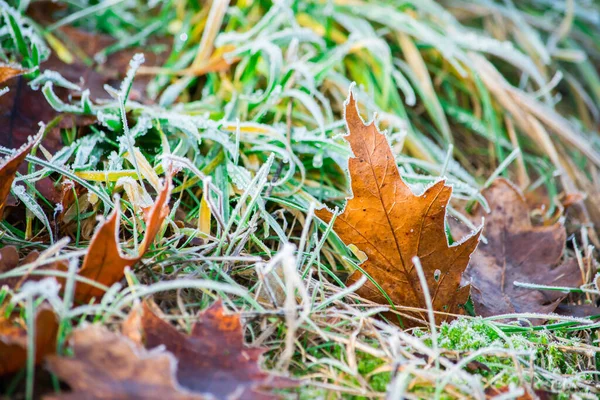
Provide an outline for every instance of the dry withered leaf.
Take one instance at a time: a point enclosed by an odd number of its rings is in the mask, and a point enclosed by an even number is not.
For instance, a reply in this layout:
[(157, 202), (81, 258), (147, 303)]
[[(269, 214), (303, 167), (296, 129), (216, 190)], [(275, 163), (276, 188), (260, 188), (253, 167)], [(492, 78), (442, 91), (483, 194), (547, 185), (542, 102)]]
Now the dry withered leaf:
[(194, 392), (212, 396), (217, 399), (247, 399), (251, 400), (274, 399), (279, 397), (260, 391), (262, 389), (292, 387), (299, 383), (290, 379), (270, 374), (261, 369), (258, 362), (260, 357), (267, 350), (262, 348), (249, 348), (245, 346), (241, 320), (238, 314), (226, 314), (220, 301), (200, 313), (190, 335), (185, 335), (157, 315), (148, 303), (144, 303), (141, 318), (135, 309), (130, 316), (129, 323), (124, 325), (129, 335), (133, 335), (134, 341), (138, 336), (135, 327), (138, 323), (147, 348), (152, 348), (162, 345), (178, 359), (177, 380), (184, 387)]
[(164, 400), (168, 399), (181, 400), (202, 399), (203, 397), (187, 392), (178, 385), (175, 379), (176, 360), (169, 352), (148, 352), (139, 347), (123, 336), (116, 334), (96, 325), (92, 325), (85, 328), (75, 330), (69, 340), (74, 352), (74, 357), (49, 356), (47, 362), (50, 371), (69, 384), (73, 392), (49, 396), (44, 399), (156, 399)]
[[(95, 281), (109, 287), (123, 278), (125, 268), (132, 266), (140, 260), (149, 248), (169, 212), (168, 204), (172, 183), (168, 177), (154, 204), (145, 216), (146, 226), (146, 232), (138, 250), (138, 255), (134, 256), (123, 255), (120, 249), (118, 231), (120, 220), (120, 211), (117, 207), (95, 233), (90, 244), (82, 266), (78, 273), (81, 276)], [(75, 289), (75, 299), (80, 302), (87, 303), (93, 298), (101, 298), (104, 293), (102, 289), (84, 283), (78, 282)]]
[[(511, 399), (520, 400), (548, 400), (552, 399), (556, 397), (553, 393), (543, 390), (533, 390), (529, 389), (529, 391), (523, 390), (525, 393), (517, 397), (510, 397)], [(497, 388), (491, 387), (485, 390), (486, 398), (492, 400), (498, 398), (502, 399), (506, 397), (509, 392), (515, 392), (510, 388), (506, 386), (505, 387)]]
[[(19, 324), (17, 320), (11, 319), (0, 318), (0, 376), (17, 371), (25, 367), (27, 359), (27, 332), (25, 328), (25, 323)], [(42, 306), (37, 310), (35, 322), (35, 333), (36, 351), (35, 355), (36, 363), (40, 363), (48, 354), (54, 353), (56, 345), (56, 337), (58, 330), (58, 322), (52, 309), (46, 306)]]
[[(31, 251), (23, 260), (20, 260), (18, 251), (15, 246), (9, 245), (0, 249), (0, 273), (8, 272), (22, 264), (26, 264), (34, 261), (39, 257), (39, 252), (35, 250)], [(19, 276), (17, 277), (11, 277), (3, 279), (0, 279), (0, 286), (7, 285), (12, 288), (16, 287), (28, 277), (23, 277)]]
[(38, 140), (40, 139), (41, 133), (32, 138), (29, 138), (28, 142), (15, 151), (12, 155), (6, 157), (0, 166), (0, 218), (2, 218), (3, 210), (13, 182), (16, 174), (19, 167)]
[(557, 307), (554, 311), (556, 314), (566, 316), (581, 318), (594, 317), (600, 316), (600, 308), (594, 305), (590, 304), (578, 304), (572, 305), (561, 303)]
[(21, 67), (6, 64), (0, 63), (0, 84), (12, 78), (23, 74), (27, 72), (27, 70), (20, 68)]
[[(333, 229), (347, 245), (354, 244), (369, 257), (361, 266), (382, 288), (396, 305), (427, 309), (422, 289), (412, 258), (418, 256), (422, 265), (432, 299), (434, 311), (460, 314), (469, 294), (469, 286), (461, 286), (461, 277), (478, 242), (479, 231), (459, 244), (449, 246), (444, 227), (447, 204), (451, 194), (451, 188), (440, 181), (431, 186), (420, 196), (416, 196), (401, 178), (392, 152), (385, 136), (379, 132), (374, 123), (364, 124), (358, 112), (352, 93), (346, 105), (345, 115), (349, 133), (346, 137), (355, 156), (349, 159), (349, 167), (353, 196), (349, 198), (344, 212), (336, 218)], [(356, 292), (365, 298), (384, 304), (389, 303), (375, 286), (369, 281)], [(326, 222), (331, 221), (332, 213), (325, 209), (317, 210), (317, 215)], [(357, 271), (350, 276), (348, 284), (360, 279), (361, 273)], [(449, 319), (446, 315), (438, 314), (437, 321)], [(419, 318), (426, 320), (421, 312)], [(405, 326), (412, 322), (404, 320)]]
[[(7, 82), (10, 92), (0, 97), (0, 145), (9, 148), (14, 148), (25, 144), (30, 136), (35, 135), (39, 129), (38, 122), (48, 123), (59, 115), (48, 103), (40, 90), (33, 90), (22, 76)], [(72, 115), (65, 114), (56, 127), (46, 134), (42, 141), (42, 145), (52, 154), (63, 146), (59, 128), (69, 128), (76, 125), (91, 123), (83, 120), (87, 117), (76, 117)], [(57, 93), (66, 94), (61, 88), (57, 88)]]
[[(26, 264), (32, 263), (37, 260), (40, 254), (37, 250), (32, 250), (22, 259), (19, 258), (19, 253), (16, 247), (11, 245), (7, 245), (0, 249), (0, 273), (6, 272)], [(43, 279), (44, 275), (31, 275), (31, 270), (28, 270), (27, 273), (17, 276), (0, 279), (0, 286), (6, 285), (12, 289), (15, 290), (26, 281), (37, 281)], [(37, 266), (38, 269), (49, 270), (68, 270), (68, 262), (64, 261), (57, 261)]]
[[(48, 123), (59, 115), (63, 116), (57, 126), (48, 133), (41, 144), (52, 154), (63, 147), (59, 128), (84, 127), (95, 122), (95, 117), (56, 112), (48, 103), (40, 90), (33, 90), (22, 77), (7, 82), (10, 92), (0, 97), (0, 145), (11, 148), (19, 146), (24, 143), (27, 137), (36, 133), (38, 129), (38, 122)], [(122, 50), (110, 55), (103, 64), (90, 66), (79, 57), (75, 57), (71, 64), (64, 63), (53, 53), (49, 60), (40, 65), (41, 72), (50, 69), (58, 72), (67, 79), (90, 91), (92, 99), (106, 99), (110, 97), (104, 88), (105, 83), (117, 87), (126, 74), (133, 55), (139, 52), (144, 52), (148, 62), (158, 66), (166, 59), (166, 55), (147, 52), (140, 48)], [(72, 27), (63, 27), (58, 31), (74, 55), (81, 55), (89, 58), (102, 49), (114, 43), (116, 40), (106, 35), (88, 33)], [(130, 96), (130, 100), (145, 101), (145, 88), (151, 77), (139, 76), (134, 81)], [(70, 102), (68, 97), (77, 97), (81, 93), (54, 86), (55, 93), (64, 101)], [(2, 69), (0, 65), (0, 83), (2, 80)]]
[[(561, 263), (566, 240), (566, 232), (563, 226), (557, 223), (549, 226), (533, 226), (530, 220), (527, 204), (518, 189), (505, 179), (497, 179), (483, 194), (489, 204), (491, 211), (488, 215), (480, 207), (475, 210), (472, 217), (475, 222), (485, 216), (484, 234), (487, 239), (487, 244), (481, 243), (473, 255), (465, 276), (465, 280), (470, 280), (472, 289), (471, 296), (477, 313), (485, 317), (499, 314), (529, 312), (547, 313), (552, 312), (566, 295), (559, 291), (546, 291), (522, 288), (514, 285), (514, 281), (546, 285), (574, 287), (581, 285), (582, 279), (576, 260), (571, 259)], [(539, 324), (543, 321), (533, 321)], [(460, 232), (460, 228), (453, 231)]]
[[(141, 47), (128, 48), (110, 54), (102, 64), (94, 63), (94, 56), (103, 49), (113, 44), (117, 41), (110, 36), (96, 33), (91, 33), (69, 26), (61, 27), (59, 34), (65, 45), (75, 57), (72, 63), (66, 64), (53, 54), (47, 62), (43, 64), (43, 68), (57, 71), (68, 80), (77, 84), (81, 84), (82, 88), (90, 90), (91, 99), (111, 99), (109, 95), (104, 88), (105, 83), (117, 88), (126, 74), (131, 60), (136, 53), (144, 53), (147, 65), (160, 65), (165, 61), (168, 54), (164, 52), (158, 54), (147, 51)], [(130, 100), (141, 101), (146, 101), (145, 88), (152, 77), (139, 75), (134, 81), (130, 95)], [(87, 64), (81, 57), (88, 57)], [(89, 65), (90, 60), (94, 65)]]

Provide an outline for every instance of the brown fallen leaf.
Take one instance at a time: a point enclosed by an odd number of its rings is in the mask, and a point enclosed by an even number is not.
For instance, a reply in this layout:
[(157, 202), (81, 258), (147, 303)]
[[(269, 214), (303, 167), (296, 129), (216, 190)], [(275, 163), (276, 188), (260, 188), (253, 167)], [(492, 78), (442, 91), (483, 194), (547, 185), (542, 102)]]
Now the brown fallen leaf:
[(560, 303), (554, 311), (558, 315), (574, 317), (580, 318), (595, 317), (600, 317), (600, 308), (594, 305), (588, 304), (578, 304), (572, 305)]
[[(35, 134), (38, 129), (38, 122), (48, 123), (57, 117), (62, 116), (57, 126), (47, 134), (42, 143), (50, 153), (54, 153), (63, 147), (60, 130), (75, 127), (83, 129), (97, 120), (93, 115), (75, 115), (67, 113), (58, 113), (49, 105), (41, 91), (32, 89), (23, 78), (7, 81), (10, 92), (0, 97), (0, 145), (11, 148), (17, 147), (23, 144), (28, 136)], [(89, 89), (93, 100), (111, 98), (104, 88), (105, 83), (117, 88), (126, 74), (133, 55), (139, 52), (145, 53), (146, 62), (157, 66), (166, 59), (167, 55), (148, 52), (139, 47), (131, 49), (125, 49), (109, 55), (103, 64), (89, 66), (89, 59), (85, 61), (76, 56), (71, 64), (61, 61), (53, 51), (49, 60), (40, 65), (40, 71), (53, 70), (58, 72), (66, 79), (80, 85), (84, 89)], [(60, 29), (58, 33), (65, 41), (72, 54), (90, 58), (97, 52), (110, 45), (115, 43), (115, 39), (107, 35), (93, 34), (68, 26)], [(146, 101), (145, 88), (152, 77), (140, 76), (134, 80), (129, 99), (139, 101)], [(69, 98), (79, 98), (81, 93), (54, 86), (54, 90), (57, 96), (67, 103), (73, 102)], [(31, 9), (36, 8), (39, 2), (33, 2)], [(2, 75), (0, 66), (0, 83)]]
[[(32, 250), (22, 259), (19, 258), (19, 253), (16, 247), (11, 245), (7, 245), (0, 249), (0, 274), (11, 270), (26, 264), (32, 263), (45, 253), (40, 253), (36, 250)], [(11, 277), (0, 279), (0, 286), (6, 285), (15, 291), (26, 281), (37, 281), (46, 277), (42, 275), (31, 275), (31, 269), (26, 273), (20, 276)], [(38, 270), (60, 270), (65, 271), (69, 268), (67, 262), (63, 260), (64, 261), (57, 261), (36, 266)]]
[[(0, 273), (8, 272), (22, 264), (30, 263), (36, 260), (39, 256), (39, 252), (35, 250), (31, 251), (23, 260), (20, 260), (18, 251), (15, 246), (9, 245), (0, 249)], [(3, 279), (0, 279), (0, 286), (7, 285), (12, 288), (18, 287), (28, 276), (18, 276), (16, 277), (11, 277)]]
[(0, 63), (0, 84), (12, 78), (23, 74), (27, 72), (27, 70), (20, 68), (22, 67)]
[[(427, 282), (435, 311), (458, 314), (464, 312), (461, 306), (468, 300), (469, 286), (461, 286), (461, 277), (478, 242), (480, 232), (475, 233), (461, 243), (449, 246), (444, 227), (445, 223), (446, 208), (452, 189), (440, 181), (431, 186), (421, 196), (416, 196), (401, 178), (393, 154), (385, 136), (379, 132), (374, 123), (365, 126), (359, 114), (352, 93), (346, 105), (345, 115), (349, 133), (346, 137), (355, 156), (349, 159), (349, 168), (353, 197), (348, 199), (344, 212), (337, 217), (334, 224), (334, 230), (347, 245), (354, 245), (369, 257), (361, 266), (381, 287), (395, 304), (426, 309), (425, 299), (412, 257), (419, 257)], [(360, 296), (384, 304), (389, 303), (374, 284), (368, 281), (357, 292)], [(326, 222), (331, 221), (332, 213), (325, 209), (317, 210), (317, 215)], [(348, 283), (355, 283), (362, 274), (358, 270), (348, 278)], [(438, 313), (436, 318), (439, 323), (452, 317)], [(405, 327), (414, 323), (404, 320)], [(420, 313), (420, 318), (425, 320), (424, 315)]]
[[(543, 390), (531, 390), (530, 388), (530, 392), (524, 390), (524, 394), (517, 397), (510, 397), (511, 399), (520, 400), (548, 400), (556, 398), (556, 395), (550, 392)], [(497, 388), (491, 387), (485, 390), (486, 398), (491, 400), (497, 398), (505, 399), (507, 394), (512, 390), (508, 386)]]
[[(0, 376), (18, 371), (26, 366), (28, 349), (27, 342), (27, 332), (25, 328), (25, 323), (21, 323), (14, 319), (6, 319), (0, 316)], [(56, 338), (58, 330), (58, 323), (56, 316), (51, 308), (46, 306), (41, 306), (37, 311), (35, 319), (35, 356), (36, 364), (40, 363), (48, 354), (54, 353), (56, 346)]]
[[(91, 124), (96, 117), (84, 116), (76, 116), (69, 114), (56, 112), (47, 102), (41, 90), (33, 90), (22, 76), (7, 82), (10, 92), (0, 97), (0, 145), (9, 148), (19, 147), (27, 142), (29, 136), (35, 135), (39, 129), (38, 122), (49, 123), (57, 117), (62, 116), (58, 124), (45, 135), (41, 143), (50, 153), (54, 153), (63, 147), (60, 130), (75, 126), (79, 127)], [(63, 98), (67, 97), (67, 91), (61, 88), (56, 88), (56, 93)]]
[[(545, 285), (576, 287), (582, 284), (581, 273), (575, 259), (570, 259), (561, 263), (566, 240), (566, 232), (563, 226), (558, 223), (550, 226), (533, 226), (530, 220), (527, 204), (518, 189), (505, 179), (498, 179), (483, 193), (492, 211), (487, 215), (481, 207), (477, 208), (471, 217), (475, 222), (485, 216), (485, 234), (488, 244), (481, 243), (473, 256), (464, 278), (470, 281), (472, 289), (471, 295), (476, 313), (485, 317), (499, 314), (528, 312), (543, 313), (552, 312), (566, 295), (560, 291), (549, 291), (530, 289), (514, 286), (515, 281)], [(453, 231), (462, 233), (460, 228), (453, 227)]]
[(203, 399), (203, 397), (186, 391), (178, 385), (175, 379), (176, 359), (168, 352), (148, 352), (139, 347), (123, 336), (116, 334), (96, 325), (92, 325), (85, 328), (75, 330), (69, 340), (74, 352), (74, 357), (66, 357), (52, 356), (48, 357), (47, 364), (50, 371), (71, 386), (71, 392), (48, 396), (44, 399), (117, 399), (126, 400), (135, 399), (180, 400)]
[(41, 133), (32, 138), (29, 138), (28, 142), (15, 151), (12, 155), (6, 157), (0, 166), (0, 220), (2, 217), (4, 207), (9, 194), (10, 194), (11, 187), (19, 167), (34, 146), (41, 137)]
[[(146, 227), (146, 233), (138, 249), (138, 254), (134, 256), (123, 255), (120, 248), (118, 230), (120, 219), (120, 212), (118, 206), (94, 234), (81, 268), (78, 273), (82, 277), (90, 279), (109, 287), (123, 278), (126, 267), (130, 267), (139, 262), (149, 248), (156, 235), (160, 229), (164, 220), (169, 213), (168, 202), (172, 185), (170, 175), (154, 204), (145, 215)], [(78, 282), (75, 289), (75, 300), (85, 304), (94, 298), (101, 298), (105, 292), (101, 289), (84, 283)]]
[[(108, 55), (103, 63), (96, 63), (94, 58), (97, 53), (117, 42), (112, 36), (96, 33), (91, 33), (69, 26), (65, 26), (60, 29), (58, 33), (65, 45), (75, 57), (71, 63), (65, 63), (53, 54), (48, 61), (42, 65), (43, 69), (49, 69), (57, 71), (68, 80), (80, 85), (83, 89), (89, 89), (91, 98), (95, 100), (111, 98), (104, 88), (105, 83), (118, 88), (128, 69), (131, 60), (136, 53), (144, 53), (145, 65), (160, 65), (166, 60), (167, 56), (166, 52), (159, 53), (149, 52), (145, 47), (134, 47), (121, 50)], [(129, 99), (142, 102), (147, 100), (145, 90), (152, 77), (148, 76), (137, 75), (133, 83)]]
[(239, 314), (227, 315), (220, 301), (200, 313), (190, 335), (185, 335), (158, 316), (146, 301), (141, 311), (133, 310), (123, 329), (134, 341), (143, 336), (147, 349), (163, 345), (178, 359), (177, 380), (184, 387), (192, 391), (219, 399), (246, 399), (250, 400), (275, 399), (279, 397), (260, 391), (261, 389), (293, 387), (298, 385), (298, 381), (270, 374), (259, 367), (259, 359), (266, 349), (262, 348), (249, 348), (245, 346), (242, 325)]

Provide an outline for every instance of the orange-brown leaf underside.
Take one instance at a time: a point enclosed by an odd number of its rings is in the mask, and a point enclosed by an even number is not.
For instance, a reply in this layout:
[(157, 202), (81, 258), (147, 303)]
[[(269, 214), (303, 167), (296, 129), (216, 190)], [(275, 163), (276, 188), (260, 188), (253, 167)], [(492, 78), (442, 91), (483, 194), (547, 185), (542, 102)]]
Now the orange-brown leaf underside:
[[(0, 318), (0, 376), (18, 371), (26, 366), (28, 348), (27, 343), (27, 332), (22, 326), (16, 325), (12, 319), (8, 319)], [(44, 306), (37, 311), (35, 318), (35, 357), (36, 363), (41, 362), (44, 357), (49, 354), (54, 353), (56, 344), (56, 338), (58, 330), (58, 323), (55, 313), (48, 307)]]
[(20, 75), (26, 72), (28, 72), (27, 71), (21, 68), (5, 64), (0, 64), (0, 84), (12, 78)]
[(2, 213), (13, 182), (18, 169), (20, 165), (31, 150), (37, 141), (42, 136), (40, 134), (34, 138), (30, 138), (28, 142), (15, 151), (14, 155), (7, 156), (0, 166), (0, 218), (2, 217)]
[[(461, 305), (466, 302), (469, 294), (469, 286), (461, 287), (461, 275), (466, 268), (471, 254), (476, 248), (480, 232), (476, 233), (457, 245), (449, 246), (445, 231), (445, 221), (446, 207), (451, 195), (451, 188), (440, 181), (431, 186), (420, 196), (416, 196), (401, 178), (393, 154), (385, 136), (379, 132), (374, 123), (364, 124), (358, 112), (354, 96), (350, 94), (345, 113), (348, 130), (347, 139), (355, 156), (349, 159), (349, 168), (353, 197), (348, 199), (344, 212), (337, 217), (334, 224), (334, 230), (347, 245), (354, 244), (369, 257), (361, 267), (387, 294), (396, 305), (422, 308), (426, 308), (423, 292), (412, 258), (416, 256), (420, 258), (431, 296), (434, 310), (449, 313), (461, 313)], [(389, 303), (374, 284), (368, 281), (356, 292), (363, 297), (384, 304)], [(322, 209), (316, 212), (323, 221), (330, 222), (332, 215), (330, 211)], [(358, 270), (349, 277), (349, 283), (357, 281), (362, 274)], [(438, 315), (437, 321), (448, 319), (443, 315)]]
[[(123, 278), (126, 267), (131, 267), (141, 259), (148, 249), (159, 231), (162, 224), (169, 212), (168, 203), (171, 187), (170, 176), (165, 179), (165, 184), (154, 204), (146, 215), (146, 231), (143, 239), (139, 247), (137, 256), (126, 256), (121, 253), (119, 242), (118, 227), (120, 220), (120, 213), (117, 207), (109, 217), (96, 232), (93, 237), (79, 273), (80, 276), (90, 279), (109, 287)], [(78, 302), (87, 303), (94, 297), (101, 298), (104, 293), (102, 289), (83, 283), (78, 283), (76, 287), (75, 298)]]

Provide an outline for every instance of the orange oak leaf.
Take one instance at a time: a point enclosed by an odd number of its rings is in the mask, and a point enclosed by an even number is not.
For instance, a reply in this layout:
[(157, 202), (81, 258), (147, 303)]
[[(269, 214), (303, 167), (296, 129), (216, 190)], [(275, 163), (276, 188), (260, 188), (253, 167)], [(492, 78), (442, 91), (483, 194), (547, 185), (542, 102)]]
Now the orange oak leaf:
[[(497, 179), (482, 193), (489, 205), (491, 211), (488, 215), (481, 207), (475, 209), (471, 218), (478, 221), (485, 215), (485, 233), (487, 244), (481, 243), (471, 258), (470, 264), (465, 274), (465, 279), (471, 282), (471, 295), (476, 313), (483, 316), (528, 312), (545, 313), (553, 312), (566, 295), (560, 291), (537, 290), (514, 286), (515, 281), (545, 285), (577, 287), (582, 283), (581, 273), (576, 260), (571, 259), (561, 263), (566, 240), (566, 229), (559, 223), (548, 226), (533, 226), (530, 220), (528, 205), (520, 191), (505, 179)], [(463, 233), (459, 227), (453, 227), (453, 232)], [(534, 320), (535, 324), (543, 320)]]
[(193, 327), (190, 335), (185, 335), (160, 317), (152, 309), (157, 307), (146, 302), (141, 310), (133, 310), (123, 327), (125, 333), (135, 341), (142, 337), (147, 348), (153, 348), (162, 345), (178, 359), (177, 380), (184, 387), (194, 392), (218, 399), (238, 399), (263, 400), (279, 398), (260, 389), (293, 387), (298, 385), (298, 381), (270, 374), (259, 367), (259, 359), (266, 349), (260, 348), (249, 348), (244, 345), (243, 328), (239, 314), (227, 314), (220, 301), (198, 314), (198, 320)]
[[(0, 318), (0, 376), (6, 374), (15, 372), (25, 367), (27, 359), (28, 348), (27, 343), (27, 332), (24, 324), (15, 319)], [(55, 314), (51, 308), (47, 306), (42, 306), (37, 311), (35, 318), (35, 356), (36, 364), (41, 362), (48, 354), (54, 353), (56, 345), (56, 338), (58, 330), (58, 322)]]
[[(172, 185), (170, 175), (153, 205), (145, 214), (146, 230), (144, 237), (138, 249), (138, 254), (134, 256), (123, 255), (120, 248), (118, 231), (120, 219), (120, 212), (118, 206), (94, 234), (81, 268), (78, 274), (83, 277), (93, 280), (106, 286), (110, 286), (119, 281), (124, 277), (125, 268), (132, 266), (141, 260), (153, 241), (169, 211), (168, 203)], [(75, 291), (75, 299), (79, 302), (85, 303), (95, 298), (101, 298), (105, 292), (101, 289), (84, 283), (78, 282)]]
[(28, 141), (11, 155), (6, 157), (0, 166), (0, 218), (1, 218), (4, 207), (17, 171), (19, 167), (33, 147), (41, 137), (42, 133), (41, 132), (33, 138), (30, 137)]
[[(335, 219), (334, 230), (347, 245), (353, 244), (369, 258), (362, 263), (362, 268), (387, 294), (394, 304), (411, 307), (426, 308), (426, 303), (413, 259), (418, 256), (425, 275), (435, 312), (460, 313), (469, 295), (469, 286), (461, 286), (461, 277), (478, 242), (480, 231), (467, 238), (464, 242), (449, 246), (445, 231), (446, 208), (452, 191), (442, 180), (432, 185), (420, 196), (415, 195), (402, 179), (386, 137), (380, 133), (373, 122), (365, 126), (358, 112), (355, 100), (351, 93), (345, 109), (345, 117), (349, 133), (346, 137), (354, 154), (349, 161), (349, 170), (353, 197), (348, 199), (344, 212)], [(356, 292), (367, 299), (386, 304), (387, 300), (370, 280)], [(332, 213), (326, 209), (319, 209), (316, 215), (327, 223), (332, 219)], [(354, 283), (362, 276), (361, 272), (356, 271), (348, 278), (348, 283)], [(439, 313), (436, 318), (438, 322), (451, 318)], [(424, 313), (418, 313), (419, 319), (424, 319)], [(404, 320), (403, 325), (414, 323)]]
[(50, 371), (70, 385), (72, 392), (44, 397), (47, 399), (139, 399), (182, 400), (203, 399), (203, 397), (186, 391), (177, 384), (175, 377), (176, 361), (172, 354), (165, 352), (149, 352), (133, 343), (124, 336), (116, 334), (96, 325), (92, 325), (74, 331), (70, 339), (70, 344), (74, 352), (74, 357), (66, 357), (52, 356), (48, 357), (47, 364)]
[(23, 74), (27, 72), (28, 71), (18, 66), (8, 65), (9, 64), (0, 63), (0, 84), (12, 78)]

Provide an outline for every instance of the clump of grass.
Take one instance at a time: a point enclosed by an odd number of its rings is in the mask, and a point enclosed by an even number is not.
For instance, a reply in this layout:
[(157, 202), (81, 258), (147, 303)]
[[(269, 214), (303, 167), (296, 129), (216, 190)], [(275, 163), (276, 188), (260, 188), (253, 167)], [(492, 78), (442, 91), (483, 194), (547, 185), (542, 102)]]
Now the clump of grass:
[[(312, 212), (323, 203), (341, 206), (348, 190), (345, 171), (349, 150), (340, 135), (344, 133), (342, 106), (352, 81), (365, 116), (377, 114), (380, 127), (386, 128), (404, 178), (418, 191), (442, 175), (454, 188), (454, 199), (484, 201), (478, 192), (494, 175), (508, 176), (529, 193), (542, 188), (549, 198), (542, 215), (555, 215), (557, 194), (583, 191), (590, 196), (568, 219), (587, 260), (585, 275), (591, 279), (596, 272), (590, 245), (599, 245), (593, 225), (600, 214), (596, 177), (600, 163), (597, 132), (600, 83), (594, 64), (600, 58), (598, 10), (586, 1), (567, 1), (564, 7), (541, 0), (509, 2), (447, 0), (439, 3), (431, 1), (237, 1), (234, 6), (223, 0), (200, 5), (194, 1), (141, 2), (126, 0), (81, 5), (75, 1), (51, 12), (55, 22), (43, 25), (26, 16), (36, 2), (1, 0), (0, 59), (33, 69), (26, 79), (37, 79), (48, 102), (62, 112), (94, 116), (100, 121), (80, 136), (63, 129), (66, 147), (48, 159), (39, 153), (27, 157), (31, 171), (15, 180), (29, 185), (26, 223), (2, 221), (2, 243), (47, 249), (46, 263), (58, 259), (72, 260), (68, 280), (74, 283), (77, 259), (86, 249), (97, 215), (105, 215), (120, 201), (124, 249), (135, 248), (144, 196), (154, 194), (150, 183), (170, 162), (178, 166), (169, 224), (146, 259), (127, 275), (126, 287), (112, 287), (100, 304), (74, 306), (47, 281), (16, 292), (3, 288), (2, 301), (26, 314), (45, 299), (55, 307), (63, 325), (58, 345), (61, 351), (70, 326), (89, 320), (110, 325), (121, 321), (135, 300), (151, 294), (165, 311), (184, 319), (217, 298), (246, 317), (248, 341), (270, 348), (264, 361), (268, 367), (305, 379), (300, 397), (330, 396), (334, 392), (349, 398), (483, 396), (486, 387), (529, 386), (585, 396), (597, 392), (595, 324), (566, 318), (540, 329), (467, 316), (440, 328), (435, 347), (427, 331), (406, 332), (374, 316), (386, 308), (355, 297), (342, 283), (357, 258)], [(112, 36), (116, 41), (90, 58), (99, 62), (120, 49), (166, 40), (168, 55), (163, 65), (132, 65), (137, 77), (152, 76), (147, 92), (153, 106), (128, 100), (133, 74), (104, 101), (59, 99), (54, 88), (74, 85), (55, 75), (42, 78), (37, 67), (53, 52), (67, 58), (71, 55), (60, 27), (67, 25)], [(45, 222), (36, 215), (53, 215), (55, 207), (32, 186), (45, 176), (74, 182), (86, 191), (67, 213), (70, 230)], [(34, 234), (71, 236), (71, 243), (35, 240)], [(468, 371), (465, 364), (471, 360), (485, 364), (489, 370)], [(585, 301), (593, 303), (600, 293), (588, 284)], [(142, 198), (129, 197), (126, 186), (142, 192)], [(151, 169), (140, 170), (139, 162), (147, 162)], [(460, 218), (458, 206), (448, 212)]]

